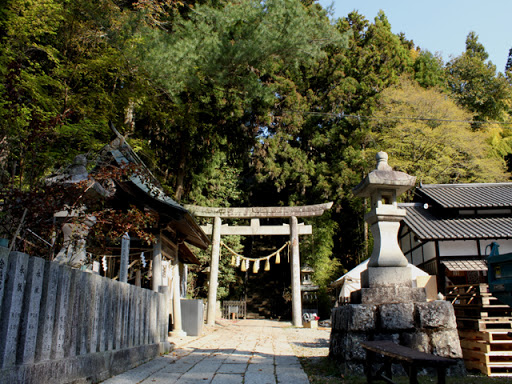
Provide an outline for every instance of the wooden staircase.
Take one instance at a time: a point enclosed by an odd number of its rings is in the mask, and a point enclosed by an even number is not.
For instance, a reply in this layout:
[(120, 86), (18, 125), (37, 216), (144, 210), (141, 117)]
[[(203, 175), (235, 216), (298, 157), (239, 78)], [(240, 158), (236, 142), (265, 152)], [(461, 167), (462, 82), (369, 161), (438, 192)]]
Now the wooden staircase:
[(478, 370), (488, 376), (512, 376), (512, 308), (502, 303), (488, 292), (488, 284), (475, 284), (471, 285), (462, 285), (450, 287), (446, 299), (452, 302), (455, 312), (461, 345), (467, 370)]

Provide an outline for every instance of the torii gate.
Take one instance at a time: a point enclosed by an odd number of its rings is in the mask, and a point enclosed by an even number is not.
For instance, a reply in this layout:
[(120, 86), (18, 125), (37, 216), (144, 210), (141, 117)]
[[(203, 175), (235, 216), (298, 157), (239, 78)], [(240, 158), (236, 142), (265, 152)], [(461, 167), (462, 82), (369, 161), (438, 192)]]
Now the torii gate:
[[(308, 217), (319, 216), (332, 207), (333, 202), (321, 204), (304, 206), (288, 207), (217, 208), (188, 205), (184, 207), (196, 216), (214, 218), (213, 226), (209, 224), (200, 228), (208, 235), (212, 235), (212, 251), (210, 267), (210, 274), (208, 295), (207, 324), (214, 325), (217, 294), (221, 235), (290, 235), (291, 251), (292, 324), (296, 327), (302, 326), (302, 310), (300, 286), (300, 270), (299, 235), (305, 235), (312, 234), (312, 226), (298, 223), (298, 217)], [(278, 226), (268, 225), (260, 226), (259, 218), (289, 218), (289, 224)], [(222, 219), (234, 219), (241, 218), (251, 219), (251, 226), (234, 226), (222, 225)]]

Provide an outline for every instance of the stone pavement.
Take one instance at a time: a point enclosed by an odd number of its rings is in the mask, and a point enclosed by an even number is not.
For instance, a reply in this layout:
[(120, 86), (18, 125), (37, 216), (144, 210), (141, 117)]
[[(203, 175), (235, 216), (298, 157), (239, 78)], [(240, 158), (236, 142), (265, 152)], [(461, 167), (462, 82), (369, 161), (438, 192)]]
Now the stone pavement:
[[(304, 372), (296, 355), (302, 356), (299, 342), (291, 344), (299, 345), (299, 349), (294, 352), (287, 336), (291, 336), (290, 340), (296, 339), (304, 332), (311, 334), (319, 330), (293, 329), (289, 323), (266, 320), (242, 320), (235, 322), (226, 322), (207, 329), (204, 336), (196, 338), (169, 339), (177, 344), (174, 351), (108, 380), (103, 384), (164, 384), (175, 383), (179, 384), (198, 383), (227, 384), (302, 384), (310, 383)], [(324, 353), (326, 335), (328, 339), (328, 332), (324, 331), (320, 338), (312, 339), (314, 344), (320, 341), (319, 350)]]

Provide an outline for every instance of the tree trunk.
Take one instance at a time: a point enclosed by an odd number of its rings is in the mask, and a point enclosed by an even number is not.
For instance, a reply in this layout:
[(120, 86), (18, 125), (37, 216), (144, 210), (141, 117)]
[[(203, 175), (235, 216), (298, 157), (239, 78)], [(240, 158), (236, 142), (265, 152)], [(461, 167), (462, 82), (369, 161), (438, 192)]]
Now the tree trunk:
[(184, 182), (186, 171), (186, 163), (188, 152), (188, 138), (182, 138), (181, 142), (179, 163), (177, 173), (176, 184), (175, 201), (180, 202), (184, 192)]

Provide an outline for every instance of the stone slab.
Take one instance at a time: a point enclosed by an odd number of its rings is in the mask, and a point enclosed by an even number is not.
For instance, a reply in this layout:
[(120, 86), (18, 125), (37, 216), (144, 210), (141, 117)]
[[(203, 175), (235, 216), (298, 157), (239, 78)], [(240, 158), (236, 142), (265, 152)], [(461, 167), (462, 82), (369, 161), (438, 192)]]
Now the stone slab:
[(88, 341), (90, 336), (90, 324), (89, 320), (90, 306), (91, 305), (90, 301), (91, 279), (91, 274), (84, 272), (80, 274), (80, 287), (83, 292), (89, 292), (89, 295), (80, 295), (80, 310), (79, 315), (80, 319), (79, 328), (79, 344), (77, 347), (77, 354), (82, 355), (86, 355), (89, 351), (89, 345)]
[(213, 378), (211, 384), (244, 384), (244, 379), (242, 375), (226, 374), (217, 373)]
[(302, 370), (301, 366), (293, 367), (288, 366), (283, 367), (276, 365), (276, 369), (277, 382), (280, 384), (309, 384), (309, 380), (307, 374)]
[(95, 275), (97, 287), (97, 298), (95, 312), (95, 324), (97, 328), (97, 343), (96, 352), (105, 352), (105, 340), (106, 336), (105, 319), (106, 314), (105, 310), (106, 292), (105, 279), (99, 275)]
[(392, 303), (390, 304), (383, 304), (379, 306), (379, 313), (380, 327), (385, 330), (403, 330), (412, 329), (415, 327), (414, 320), (414, 303)]
[(3, 306), (2, 306), (5, 289), (7, 273), (8, 265), (8, 249), (4, 247), (0, 247), (0, 317), (3, 312)]
[(113, 351), (101, 352), (57, 360), (39, 362), (34, 364), (18, 365), (0, 370), (1, 380), (6, 383), (41, 384), (70, 383), (82, 383), (101, 382), (114, 375), (117, 375), (159, 356), (159, 345), (155, 344), (145, 346), (141, 346), (129, 349), (125, 349), (118, 351)]
[(33, 363), (35, 359), (38, 327), (39, 321), (45, 261), (37, 257), (30, 257), (28, 265), (26, 289), (24, 297), (22, 319), (20, 333), (20, 339), (18, 343), (17, 356), (17, 362), (20, 364), (26, 364)]
[(376, 326), (376, 306), (370, 305), (352, 304), (354, 305), (349, 305), (338, 307), (333, 310), (333, 321), (332, 326), (334, 331), (356, 331), (365, 332), (374, 329)]
[(134, 346), (135, 331), (136, 325), (136, 301), (134, 287), (133, 285), (129, 285), (129, 307), (128, 340), (128, 347), (130, 348)]
[(80, 277), (81, 271), (75, 269), (71, 269), (71, 280), (69, 294), (69, 302), (68, 307), (66, 337), (70, 340), (65, 344), (64, 353), (66, 357), (72, 357), (77, 355), (77, 349), (79, 344), (80, 306), (80, 296), (82, 292), (80, 289)]
[(426, 292), (424, 288), (394, 287), (380, 287), (376, 288), (363, 288), (359, 291), (353, 292), (354, 301), (363, 304), (376, 304), (374, 305), (392, 303), (415, 302), (426, 302)]
[(40, 307), (41, 309), (38, 333), (36, 351), (36, 361), (42, 361), (50, 359), (51, 350), (53, 338), (53, 332), (55, 321), (55, 310), (58, 285), (59, 271), (59, 264), (47, 261), (45, 262), (44, 273), (43, 288)]
[(22, 312), (29, 256), (19, 252), (11, 252), (8, 259), (7, 282), (5, 289), (5, 296), (2, 315), (0, 319), (0, 340), (4, 341), (0, 345), (0, 368), (11, 366), (16, 363), (16, 354), (20, 324), (22, 319)]
[(122, 283), (121, 292), (121, 296), (122, 298), (121, 305), (123, 312), (121, 327), (122, 327), (121, 348), (127, 348), (129, 340), (129, 328), (130, 300), (129, 301), (130, 296), (130, 292), (129, 287), (127, 283)]
[(144, 294), (144, 332), (143, 336), (144, 336), (143, 344), (148, 344), (150, 339), (150, 306), (148, 305), (150, 302), (150, 290), (144, 289), (143, 296)]
[(93, 274), (89, 274), (90, 284), (89, 298), (90, 302), (90, 309), (88, 314), (90, 330), (89, 328), (89, 347), (88, 349), (89, 353), (93, 353), (98, 352), (98, 343), (100, 330), (99, 327), (100, 323), (101, 301), (102, 290), (101, 292), (101, 277), (97, 275)]
[(140, 306), (140, 301), (141, 303), (140, 297), (141, 293), (139, 288), (135, 286), (131, 286), (134, 288), (132, 288), (134, 296), (133, 301), (134, 299), (134, 340), (133, 342), (135, 346), (141, 345), (140, 344), (140, 333), (141, 335), (140, 328), (141, 330), (140, 323), (141, 315)]
[(439, 356), (451, 358), (457, 358), (462, 359), (463, 357), (462, 350), (460, 344), (458, 332), (456, 329), (448, 329), (433, 333), (431, 339), (432, 353)]
[(157, 325), (158, 321), (157, 315), (158, 311), (158, 294), (154, 292), (151, 292), (149, 304), (150, 306), (149, 311), (150, 309), (150, 343), (157, 343), (159, 338)]
[(412, 287), (412, 275), (411, 268), (407, 267), (369, 267), (361, 273), (361, 287), (366, 288), (391, 287)]
[[(114, 333), (114, 329), (112, 325), (112, 291), (113, 287), (111, 283), (114, 281), (108, 279), (102, 278), (103, 284), (104, 296), (102, 312), (103, 312), (103, 324), (101, 328), (100, 345), (100, 352), (112, 350), (112, 338)], [(109, 340), (110, 342), (110, 348), (109, 345)]]
[(113, 349), (121, 349), (122, 343), (122, 324), (123, 320), (122, 293), (122, 284), (116, 284), (114, 288), (114, 295), (113, 302), (115, 303), (114, 312), (114, 345)]
[(59, 282), (56, 299), (55, 316), (55, 323), (54, 327), (51, 354), (51, 359), (60, 359), (64, 357), (64, 353), (65, 345), (69, 340), (66, 333), (68, 321), (68, 313), (69, 299), (71, 280), (71, 268), (60, 264), (58, 273), (59, 275)]
[(456, 321), (453, 306), (450, 302), (443, 300), (438, 300), (425, 303), (416, 303), (416, 310), (418, 314), (420, 328), (437, 328), (456, 329)]

